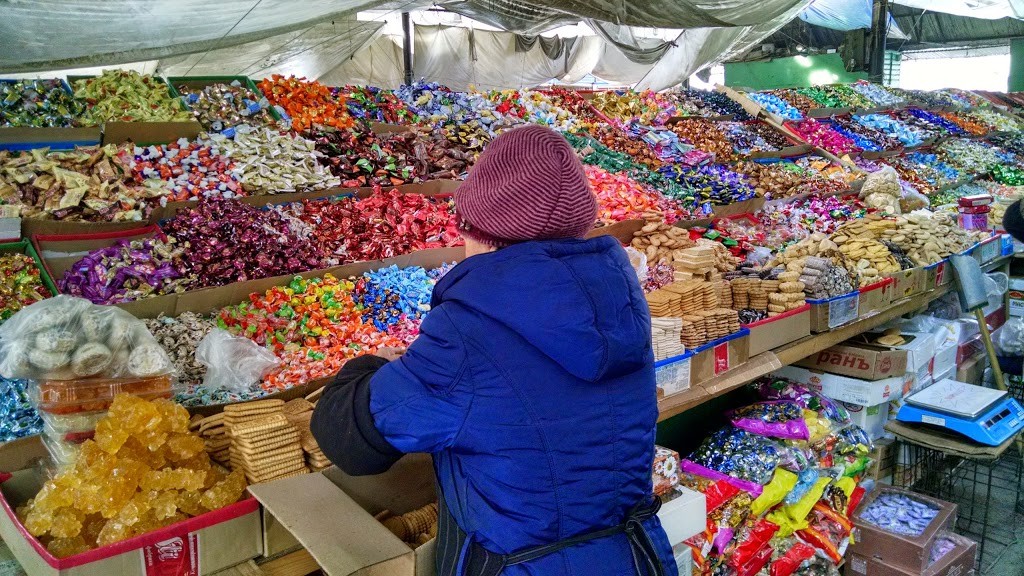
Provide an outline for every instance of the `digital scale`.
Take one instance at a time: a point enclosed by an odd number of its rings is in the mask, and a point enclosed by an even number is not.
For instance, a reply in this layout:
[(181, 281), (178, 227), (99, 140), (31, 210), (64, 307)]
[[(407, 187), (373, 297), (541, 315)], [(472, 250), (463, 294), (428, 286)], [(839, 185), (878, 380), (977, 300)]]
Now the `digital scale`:
[(1014, 436), (1024, 428), (1024, 409), (1018, 401), (1008, 396), (1008, 392), (969, 384), (949, 379), (944, 379), (906, 398), (896, 417), (898, 421), (936, 426), (959, 433), (979, 443), (994, 446), (998, 446)]

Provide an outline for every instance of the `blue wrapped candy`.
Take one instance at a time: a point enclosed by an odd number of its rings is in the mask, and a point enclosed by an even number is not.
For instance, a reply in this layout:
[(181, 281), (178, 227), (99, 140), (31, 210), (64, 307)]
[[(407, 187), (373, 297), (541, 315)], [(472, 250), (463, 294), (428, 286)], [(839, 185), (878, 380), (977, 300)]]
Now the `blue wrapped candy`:
[(751, 92), (746, 95), (770, 112), (789, 120), (799, 120), (803, 119), (803, 114), (796, 108), (777, 96), (771, 94), (760, 92)]
[(860, 518), (889, 532), (900, 535), (916, 537), (923, 533), (938, 514), (939, 510), (931, 505), (914, 499), (907, 495), (893, 492), (884, 492), (875, 498), (860, 514)]
[(0, 377), (0, 442), (5, 442), (41, 433), (43, 424), (39, 414), (29, 399), (26, 389), (28, 383), (24, 380), (14, 380)]

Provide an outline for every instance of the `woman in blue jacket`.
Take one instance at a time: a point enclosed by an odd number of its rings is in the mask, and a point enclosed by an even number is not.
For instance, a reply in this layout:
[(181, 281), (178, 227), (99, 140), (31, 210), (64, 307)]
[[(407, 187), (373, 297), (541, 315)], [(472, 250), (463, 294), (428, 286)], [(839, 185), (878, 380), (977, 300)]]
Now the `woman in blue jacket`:
[(318, 401), (311, 428), (324, 453), (344, 471), (357, 476), (385, 472), (403, 453), (432, 453), (441, 508), (437, 547), (438, 576), (675, 576), (677, 572), (669, 543), (655, 514), (659, 503), (652, 495), (651, 471), (657, 410), (649, 313), (641, 288), (622, 247), (611, 236), (584, 239), (596, 219), (597, 206), (580, 163), (564, 138), (549, 129), (532, 125), (503, 133), (490, 144), (454, 197), (468, 256), (437, 283), (420, 335), (402, 356), (388, 351), (350, 360)]

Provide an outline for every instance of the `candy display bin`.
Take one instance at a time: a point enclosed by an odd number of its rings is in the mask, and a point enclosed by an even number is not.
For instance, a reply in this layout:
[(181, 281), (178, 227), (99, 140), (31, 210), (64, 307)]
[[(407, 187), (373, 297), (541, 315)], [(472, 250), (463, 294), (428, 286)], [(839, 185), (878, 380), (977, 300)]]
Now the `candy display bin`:
[[(36, 576), (145, 576), (155, 574), (193, 574), (205, 576), (260, 556), (263, 552), (259, 503), (250, 497), (220, 509), (193, 517), (149, 533), (63, 558), (56, 558), (35, 538), (31, 536), (16, 516), (15, 509), (39, 492), (44, 480), (42, 471), (33, 464), (46, 457), (46, 451), (39, 437), (32, 437), (0, 445), (0, 469), (5, 471), (0, 477), (0, 535), (26, 573)], [(177, 551), (175, 554), (160, 554), (166, 551)]]
[[(0, 128), (0, 150), (27, 150), (46, 147), (55, 150), (69, 150), (79, 146), (99, 145), (101, 138), (100, 126), (59, 127), (33, 127), (21, 126), (15, 127), (5, 126)], [(62, 81), (62, 86), (68, 94), (73, 93), (67, 81)], [(0, 79), (0, 83), (13, 83), (18, 81), (13, 79)]]
[[(178, 89), (183, 85), (189, 88), (197, 89), (201, 89), (214, 84), (230, 84), (236, 81), (240, 83), (243, 87), (249, 89), (259, 98), (265, 97), (250, 77), (239, 75), (234, 76), (204, 76), (170, 77), (166, 79), (172, 95), (178, 97), (183, 97), (187, 102), (187, 96)], [(267, 110), (274, 120), (281, 120), (281, 116), (273, 106), (268, 106)]]
[(44, 286), (51, 291), (54, 296), (58, 293), (55, 285), (51, 277), (35, 249), (28, 240), (20, 240), (22, 241), (7, 243), (0, 243), (0, 255), (5, 254), (17, 253), (24, 254), (32, 258), (38, 268), (40, 275), (40, 279)]

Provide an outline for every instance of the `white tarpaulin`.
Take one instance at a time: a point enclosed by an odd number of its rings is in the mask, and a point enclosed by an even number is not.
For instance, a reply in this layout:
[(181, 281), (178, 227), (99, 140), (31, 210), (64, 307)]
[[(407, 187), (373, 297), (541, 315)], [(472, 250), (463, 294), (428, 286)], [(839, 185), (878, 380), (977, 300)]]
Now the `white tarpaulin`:
[(332, 18), (341, 18), (383, 3), (379, 0), (307, 0), (300, 2), (272, 0), (10, 0), (2, 3), (0, 22), (0, 71), (13, 72), (137, 62), (217, 49), (297, 31), (303, 31)]
[(603, 43), (598, 37), (578, 37), (555, 59), (550, 59), (539, 42), (527, 51), (516, 51), (516, 35), (508, 32), (491, 32), (462, 27), (438, 26), (416, 26), (414, 45), (415, 77), (438, 82), (456, 90), (465, 90), (472, 86), (480, 90), (533, 87), (553, 79), (567, 83), (577, 82), (592, 70), (597, 62)]
[(976, 18), (991, 19), (998, 19), (1007, 17), (1016, 18), (1024, 18), (1024, 0), (895, 0), (896, 4), (926, 10)]
[(327, 73), (374, 40), (384, 23), (372, 21), (359, 21), (352, 19), (339, 19), (321, 23), (301, 31), (296, 31), (217, 50), (161, 59), (158, 68), (160, 74), (167, 76), (244, 75), (256, 78), (264, 78), (274, 74), (303, 76), (317, 78)]
[(379, 36), (370, 44), (343, 62), (333, 70), (317, 79), (328, 86), (353, 85), (367, 85), (385, 88), (398, 88), (404, 81), (404, 70), (402, 46), (402, 38), (394, 36)]
[(811, 0), (803, 0), (788, 11), (773, 18), (752, 26), (725, 28), (701, 28), (684, 30), (675, 41), (675, 46), (669, 49), (665, 55), (636, 86), (637, 91), (647, 89), (658, 91), (678, 84), (705, 67), (720, 63), (744, 53), (793, 19)]

